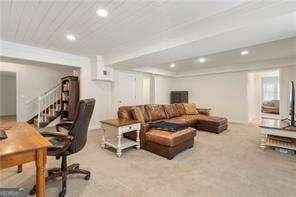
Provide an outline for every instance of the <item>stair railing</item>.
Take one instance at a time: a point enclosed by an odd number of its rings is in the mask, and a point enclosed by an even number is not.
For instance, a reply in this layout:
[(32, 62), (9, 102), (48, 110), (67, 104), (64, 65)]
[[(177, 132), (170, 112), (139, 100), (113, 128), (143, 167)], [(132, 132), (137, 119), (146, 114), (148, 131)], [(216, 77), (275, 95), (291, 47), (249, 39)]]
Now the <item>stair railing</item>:
[(45, 122), (49, 116), (54, 116), (54, 113), (61, 110), (60, 107), (61, 106), (59, 102), (61, 102), (61, 88), (60, 84), (59, 84), (44, 93), (43, 94), (27, 103), (29, 105), (28, 108), (30, 108), (31, 117), (35, 117), (37, 114), (37, 127), (40, 128), (40, 124), (41, 122)]

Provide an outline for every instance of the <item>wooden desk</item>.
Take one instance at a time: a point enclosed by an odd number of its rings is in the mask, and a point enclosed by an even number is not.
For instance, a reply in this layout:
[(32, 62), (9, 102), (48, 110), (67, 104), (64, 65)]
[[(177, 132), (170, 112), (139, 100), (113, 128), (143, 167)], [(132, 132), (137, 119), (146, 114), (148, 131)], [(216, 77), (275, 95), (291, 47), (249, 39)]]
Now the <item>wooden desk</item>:
[(14, 166), (19, 166), (24, 163), (35, 161), (36, 167), (36, 184), (37, 188), (36, 195), (39, 197), (45, 197), (45, 169), (46, 161), (47, 147), (51, 145), (49, 141), (40, 134), (37, 130), (26, 123), (14, 123), (11, 129), (5, 131), (8, 137), (8, 138), (0, 141), (0, 169), (2, 169)]

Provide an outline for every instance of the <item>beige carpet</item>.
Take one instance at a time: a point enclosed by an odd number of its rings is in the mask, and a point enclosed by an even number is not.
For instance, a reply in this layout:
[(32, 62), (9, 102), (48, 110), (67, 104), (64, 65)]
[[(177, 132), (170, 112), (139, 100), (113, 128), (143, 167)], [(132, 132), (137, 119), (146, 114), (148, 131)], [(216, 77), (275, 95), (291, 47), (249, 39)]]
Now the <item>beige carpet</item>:
[(0, 124), (9, 124), (17, 122), (16, 121), (16, 116), (14, 115), (10, 115), (12, 116), (0, 116)]
[[(172, 160), (168, 160), (143, 150), (139, 150), (131, 149), (124, 153), (121, 158), (117, 158), (114, 153), (108, 150), (104, 150), (100, 148), (101, 135), (99, 131), (93, 131), (89, 132), (88, 144), (83, 151), (71, 157), (68, 163), (79, 162), (81, 167), (91, 171), (91, 180), (85, 181), (81, 176), (69, 177), (68, 184), (67, 196), (104, 196), (117, 197), (132, 196), (136, 197), (147, 196), (199, 196), (204, 197), (209, 196), (213, 197), (234, 196), (267, 196), (265, 197), (279, 196), (283, 197), (296, 195), (296, 156), (286, 155), (270, 150), (263, 151), (259, 148), (260, 136), (258, 128), (250, 126), (231, 124), (229, 130), (219, 135), (205, 132), (199, 132), (198, 137), (193, 148), (178, 155)], [(24, 165), (23, 174), (16, 174), (16, 168), (11, 168), (1, 171), (1, 187), (21, 187), (30, 188), (35, 180), (33, 163)], [(57, 196), (60, 188), (60, 182), (56, 181), (47, 184), (47, 196)], [(57, 161), (53, 158), (49, 158), (48, 163), (48, 167), (53, 167), (57, 165)]]

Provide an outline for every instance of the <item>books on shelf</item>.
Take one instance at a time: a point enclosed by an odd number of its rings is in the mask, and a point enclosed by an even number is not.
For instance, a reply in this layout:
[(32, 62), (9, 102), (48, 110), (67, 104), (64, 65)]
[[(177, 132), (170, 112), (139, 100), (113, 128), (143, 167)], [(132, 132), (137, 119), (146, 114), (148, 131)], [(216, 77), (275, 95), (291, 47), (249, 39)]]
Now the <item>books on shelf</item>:
[(62, 87), (62, 91), (69, 91), (69, 82), (65, 82), (67, 83), (64, 83)]
[(64, 103), (63, 108), (64, 111), (67, 111), (68, 109), (68, 104), (66, 103)]
[(68, 101), (69, 99), (69, 94), (64, 92), (62, 94), (62, 101)]

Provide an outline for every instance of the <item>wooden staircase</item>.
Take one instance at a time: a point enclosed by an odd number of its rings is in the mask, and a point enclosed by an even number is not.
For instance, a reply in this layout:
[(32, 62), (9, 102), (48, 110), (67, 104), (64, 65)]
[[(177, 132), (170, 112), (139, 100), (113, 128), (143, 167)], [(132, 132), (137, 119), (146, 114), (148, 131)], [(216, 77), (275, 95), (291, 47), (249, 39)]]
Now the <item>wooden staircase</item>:
[(37, 128), (41, 128), (45, 127), (60, 116), (61, 112), (61, 88), (60, 84), (47, 91), (38, 97), (34, 99), (30, 102), (28, 104), (28, 109), (30, 109), (31, 113), (31, 117), (27, 122)]
[[(59, 117), (61, 113), (60, 108), (60, 100), (58, 100), (58, 101), (51, 105), (47, 108), (42, 111), (42, 112), (44, 115), (44, 117), (43, 115), (39, 124), (39, 128), (43, 128), (47, 126), (49, 124), (54, 120)], [(27, 121), (28, 123), (33, 125), (33, 126), (38, 128), (38, 115), (34, 116), (34, 117)]]

